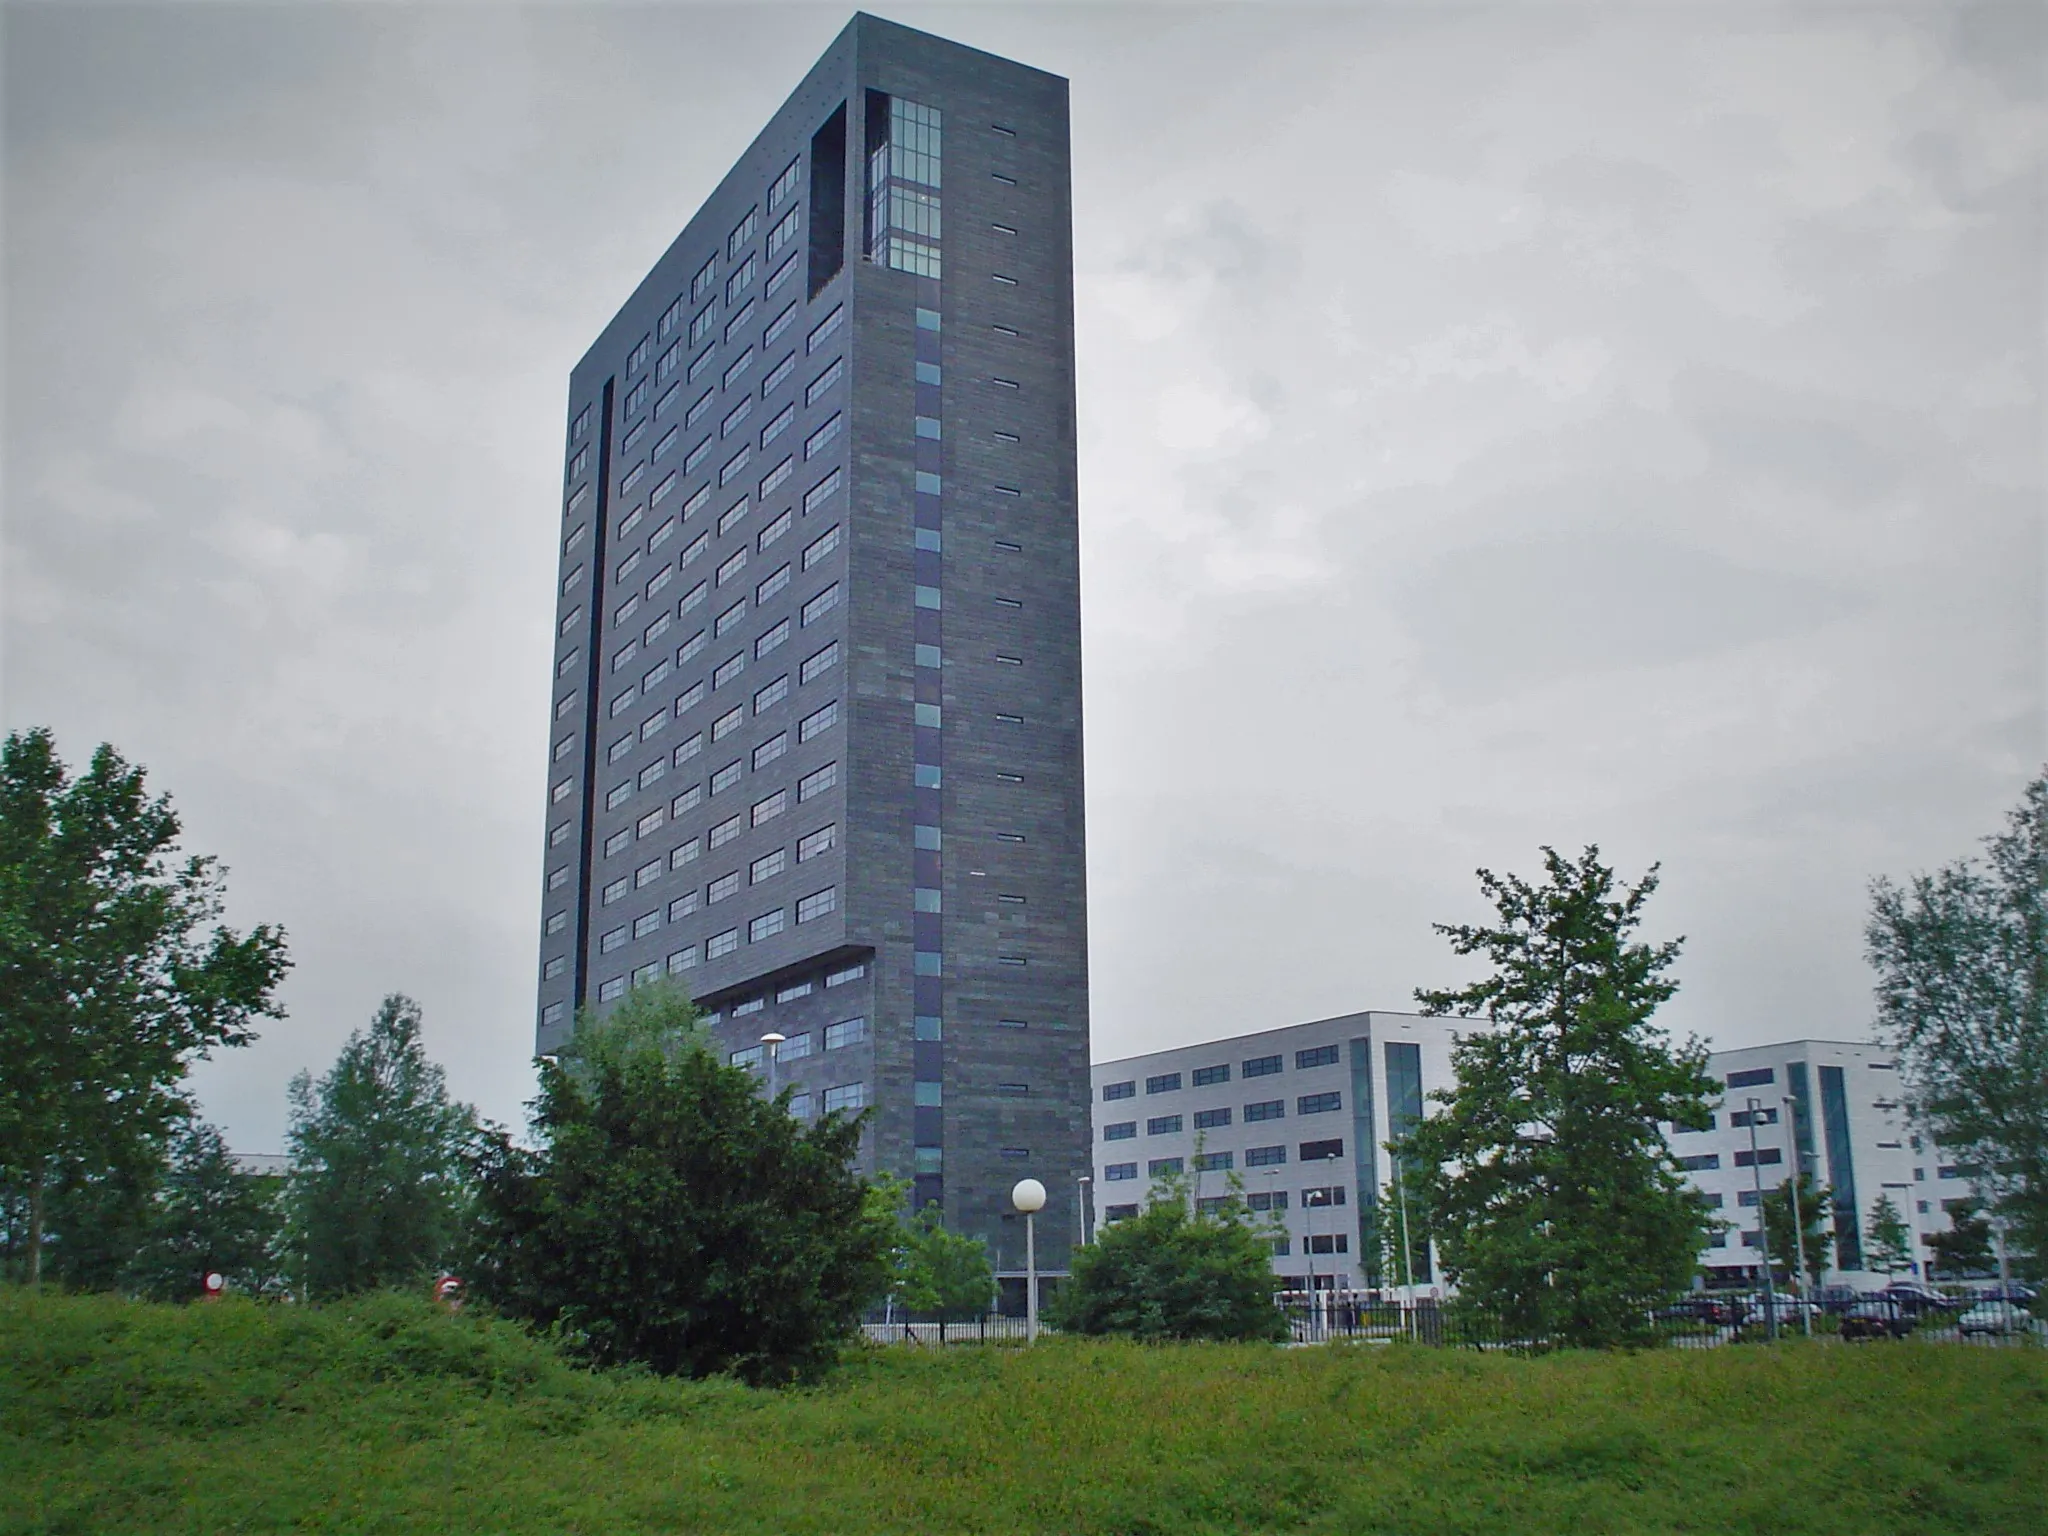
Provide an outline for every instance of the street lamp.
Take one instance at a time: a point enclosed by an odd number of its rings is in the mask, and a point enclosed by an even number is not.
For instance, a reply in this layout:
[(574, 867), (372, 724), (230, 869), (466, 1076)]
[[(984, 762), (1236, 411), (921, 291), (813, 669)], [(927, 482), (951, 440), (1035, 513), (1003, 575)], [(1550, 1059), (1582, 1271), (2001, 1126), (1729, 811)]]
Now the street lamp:
[(1790, 1184), (1790, 1198), (1794, 1227), (1797, 1269), (1796, 1280), (1801, 1309), (1802, 1330), (1809, 1339), (1812, 1333), (1812, 1310), (1808, 1295), (1808, 1281), (1803, 1218), (1800, 1196), (1800, 1185), (1804, 1175), (1804, 1163), (1798, 1136), (1798, 1107), (1792, 1096), (1783, 1096), (1783, 1103), (1788, 1112), (1787, 1125), (1793, 1168)]
[(767, 1052), (768, 1068), (768, 1099), (773, 1104), (777, 1091), (776, 1078), (780, 1044), (784, 1043), (786, 1037), (780, 1033), (771, 1031), (761, 1036), (760, 1040)]
[(1034, 1215), (1046, 1205), (1047, 1193), (1044, 1186), (1036, 1179), (1027, 1178), (1016, 1182), (1011, 1193), (1013, 1207), (1025, 1216), (1027, 1240), (1027, 1343), (1034, 1343), (1037, 1335), (1038, 1296), (1035, 1263)]
[(1093, 1180), (1090, 1175), (1084, 1174), (1077, 1177), (1077, 1220), (1080, 1232), (1081, 1246), (1089, 1246), (1090, 1238), (1088, 1214), (1088, 1193)]
[(1763, 1189), (1758, 1150), (1757, 1123), (1761, 1110), (1761, 1101), (1753, 1096), (1746, 1100), (1753, 1180), (1759, 1223), (1759, 1242), (1762, 1259), (1764, 1300), (1766, 1310), (1767, 1336), (1773, 1343), (1777, 1337), (1777, 1323), (1766, 1214), (1763, 1202)]

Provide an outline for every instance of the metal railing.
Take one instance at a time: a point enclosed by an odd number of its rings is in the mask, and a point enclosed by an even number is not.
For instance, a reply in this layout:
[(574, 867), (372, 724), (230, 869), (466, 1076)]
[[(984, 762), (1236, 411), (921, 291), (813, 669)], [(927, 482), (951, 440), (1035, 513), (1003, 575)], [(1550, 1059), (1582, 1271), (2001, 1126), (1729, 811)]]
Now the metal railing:
[[(937, 1347), (977, 1343), (1022, 1342), (1027, 1338), (1028, 1318), (997, 1314), (963, 1320), (944, 1320), (920, 1315), (908, 1316), (899, 1313), (879, 1318), (871, 1316), (862, 1323), (862, 1332), (869, 1341), (879, 1344), (899, 1344)], [(1052, 1333), (1041, 1320), (1039, 1331), (1042, 1337)]]

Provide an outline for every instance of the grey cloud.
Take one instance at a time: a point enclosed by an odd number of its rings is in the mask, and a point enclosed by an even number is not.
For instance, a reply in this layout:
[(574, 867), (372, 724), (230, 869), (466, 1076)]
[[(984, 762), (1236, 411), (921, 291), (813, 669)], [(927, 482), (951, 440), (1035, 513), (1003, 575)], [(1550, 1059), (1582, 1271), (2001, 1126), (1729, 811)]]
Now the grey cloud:
[[(1473, 865), (1527, 869), (1536, 844), (1599, 841), (1628, 868), (1666, 859), (1660, 930), (1692, 935), (1675, 1021), (1734, 1045), (1796, 1030), (1859, 1034), (1868, 1014), (1856, 929), (1863, 880), (1963, 852), (2016, 791), (2042, 738), (2040, 29), (2036, 10), (1036, 7), (911, 8), (901, 18), (1071, 75), (1075, 102), (1093, 954), (1098, 1053), (1369, 1005), (1457, 979), (1430, 921), (1476, 918)], [(14, 6), (6, 12), (5, 722), (50, 721), (73, 757), (108, 737), (149, 765), (186, 811), (193, 841), (232, 863), (236, 921), (282, 918), (300, 954), (287, 1025), (202, 1076), (207, 1105), (251, 1147), (276, 1146), (286, 1077), (325, 1060), (390, 987), (415, 992), (458, 1091), (508, 1121), (527, 1092), (555, 479), (566, 369), (845, 17), (826, 8)], [(1415, 184), (1488, 234), (1447, 255), (1386, 205), (1392, 184)], [(1180, 443), (1157, 420), (1169, 401), (1223, 424), (1224, 443)], [(1089, 286), (1121, 283), (1135, 322)], [(1504, 243), (1484, 220), (1525, 209)]]
[(1445, 556), (1404, 585), (1396, 601), (1421, 647), (1425, 673), (1454, 696), (1483, 698), (1526, 687), (1533, 682), (1595, 672), (1659, 668), (1748, 647), (1824, 624), (1849, 608), (1847, 595), (1820, 582), (1740, 566), (1711, 552), (1610, 529), (1581, 537), (1479, 546)]

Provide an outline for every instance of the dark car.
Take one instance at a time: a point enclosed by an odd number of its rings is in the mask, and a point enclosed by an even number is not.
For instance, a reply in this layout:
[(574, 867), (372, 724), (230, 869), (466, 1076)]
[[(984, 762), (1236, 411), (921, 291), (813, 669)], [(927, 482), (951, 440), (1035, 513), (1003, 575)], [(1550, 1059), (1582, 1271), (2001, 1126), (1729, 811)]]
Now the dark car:
[(1690, 1296), (1655, 1311), (1655, 1320), (1667, 1322), (1698, 1322), (1717, 1327), (1728, 1326), (1733, 1320), (1732, 1310), (1726, 1302), (1706, 1296)]
[(1845, 1341), (1885, 1338), (1902, 1339), (1912, 1331), (1914, 1320), (1896, 1299), (1886, 1296), (1871, 1296), (1855, 1302), (1840, 1317), (1840, 1335)]
[(2012, 1282), (2003, 1286), (1994, 1285), (1981, 1290), (1976, 1294), (1979, 1300), (1984, 1301), (2012, 1303), (2024, 1307), (2031, 1306), (2036, 1300), (2038, 1294), (2034, 1288), (2019, 1282)]
[(1862, 1293), (1852, 1286), (1844, 1285), (1831, 1285), (1816, 1289), (1813, 1299), (1826, 1313), (1837, 1315), (1844, 1313), (1861, 1298)]
[(1892, 1282), (1879, 1295), (1894, 1301), (1910, 1316), (1917, 1317), (1926, 1313), (1941, 1313), (1954, 1310), (1956, 1305), (1951, 1299), (1922, 1285), (1909, 1282)]

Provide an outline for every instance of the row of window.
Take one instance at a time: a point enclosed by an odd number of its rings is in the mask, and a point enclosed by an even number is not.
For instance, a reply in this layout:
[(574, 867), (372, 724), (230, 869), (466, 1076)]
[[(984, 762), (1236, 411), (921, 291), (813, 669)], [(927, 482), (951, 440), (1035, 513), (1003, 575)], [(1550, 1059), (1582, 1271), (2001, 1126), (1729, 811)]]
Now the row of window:
[[(1340, 1061), (1340, 1046), (1333, 1044), (1295, 1051), (1295, 1070), (1309, 1070), (1338, 1065)], [(1248, 1079), (1278, 1073), (1284, 1069), (1284, 1054), (1276, 1053), (1244, 1060), (1241, 1065), (1241, 1076)], [(1231, 1064), (1222, 1063), (1193, 1069), (1188, 1076), (1194, 1088), (1230, 1082)], [(1180, 1091), (1183, 1086), (1183, 1073), (1173, 1072), (1146, 1077), (1144, 1087), (1148, 1095)], [(1103, 1084), (1101, 1095), (1105, 1102), (1134, 1097), (1138, 1088), (1135, 1079)]]
[[(1295, 1113), (1302, 1116), (1342, 1110), (1341, 1094), (1335, 1091), (1298, 1096)], [(1285, 1118), (1286, 1108), (1283, 1098), (1244, 1104), (1244, 1120), (1249, 1123)], [(1232, 1125), (1233, 1111), (1228, 1106), (1195, 1112), (1193, 1118), (1195, 1130), (1218, 1129)], [(1144, 1126), (1147, 1135), (1181, 1134), (1184, 1129), (1184, 1115), (1174, 1114), (1148, 1118)], [(1106, 1141), (1129, 1139), (1137, 1135), (1137, 1121), (1105, 1123), (1101, 1138)]]
[[(800, 721), (799, 742), (805, 742), (837, 723), (838, 709), (835, 701)], [(563, 846), (573, 837), (575, 829), (573, 821), (563, 820), (550, 825), (547, 841), (549, 849)], [(685, 758), (695, 756), (704, 746), (700, 731), (678, 747), (676, 755)], [(1029, 723), (1023, 714), (996, 712), (993, 717), (998, 724), (1021, 727)], [(557, 783), (551, 792), (551, 801), (565, 800), (573, 791), (574, 777)], [(777, 678), (763, 693), (774, 693), (771, 703), (785, 696), (788, 677)], [(651, 737), (665, 722), (652, 718), (639, 729), (642, 740)], [(1022, 843), (1027, 840), (1021, 833), (998, 833), (999, 841)], [(702, 700), (701, 681), (685, 698), (690, 705)], [(837, 664), (836, 644), (827, 648), (827, 665)], [(615, 834), (610, 846), (613, 853), (626, 846)], [(998, 775), (1011, 782), (1022, 782), (1021, 776)], [(549, 889), (563, 882), (550, 876)], [(646, 781), (651, 784), (658, 775), (652, 775)], [(557, 751), (557, 758), (567, 754)]]
[[(1342, 1158), (1344, 1145), (1341, 1138), (1301, 1142), (1297, 1148), (1297, 1161), (1312, 1162)], [(1283, 1166), (1288, 1162), (1288, 1148), (1283, 1144), (1243, 1149), (1243, 1167), (1248, 1168)], [(1200, 1170), (1230, 1169), (1235, 1154), (1228, 1152), (1198, 1154), (1194, 1162)], [(1107, 1163), (1103, 1169), (1104, 1180), (1112, 1182), (1137, 1178), (1137, 1163)], [(1179, 1156), (1149, 1160), (1147, 1170), (1151, 1177), (1183, 1171), (1183, 1161)]]
[[(652, 909), (630, 926), (630, 940), (646, 938), (660, 927), (665, 909), (671, 922), (697, 911), (695, 890), (667, 907)], [(795, 921), (800, 924), (825, 916), (836, 910), (836, 887), (827, 887), (799, 899), (795, 905)], [(787, 909), (778, 908), (753, 918), (747, 926), (749, 942), (760, 942), (784, 931), (787, 925)], [(728, 934), (717, 935), (706, 944), (706, 959), (714, 959), (739, 947), (736, 928)], [(629, 942), (629, 928), (624, 925), (606, 932), (600, 939), (600, 954), (612, 953)], [(693, 946), (668, 956), (668, 971), (677, 972), (695, 967)], [(719, 941), (731, 937), (732, 943), (721, 945)]]

